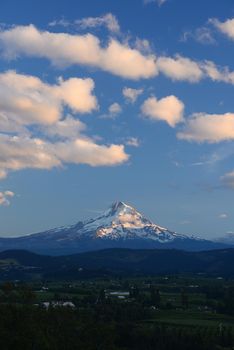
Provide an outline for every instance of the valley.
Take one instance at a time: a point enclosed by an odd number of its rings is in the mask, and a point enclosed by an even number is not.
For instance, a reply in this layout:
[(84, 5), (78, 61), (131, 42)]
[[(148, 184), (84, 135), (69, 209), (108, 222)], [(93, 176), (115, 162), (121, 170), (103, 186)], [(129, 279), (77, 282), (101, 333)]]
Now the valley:
[[(0, 282), (0, 346), (5, 349), (12, 349), (19, 342), (24, 345), (24, 349), (30, 349), (32, 342), (35, 349), (65, 349), (66, 346), (72, 349), (87, 349), (94, 350), (99, 348), (103, 350), (150, 349), (172, 349), (175, 344), (179, 344), (181, 350), (206, 350), (213, 349), (231, 350), (234, 339), (234, 282), (233, 278), (212, 277), (201, 275), (181, 275), (141, 276), (143, 277), (119, 276), (92, 277), (76, 280), (56, 280), (46, 279), (27, 282), (20, 281)], [(15, 336), (13, 340), (10, 336), (10, 322), (15, 328)]]

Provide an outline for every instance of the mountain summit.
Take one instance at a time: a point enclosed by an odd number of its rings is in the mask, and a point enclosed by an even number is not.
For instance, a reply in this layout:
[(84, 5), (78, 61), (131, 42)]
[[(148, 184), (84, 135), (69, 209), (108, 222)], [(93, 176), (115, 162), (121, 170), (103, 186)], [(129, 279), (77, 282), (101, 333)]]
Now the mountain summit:
[(98, 217), (84, 222), (83, 226), (80, 230), (80, 233), (89, 234), (96, 238), (116, 240), (139, 239), (148, 239), (161, 242), (171, 241), (177, 238), (186, 238), (186, 236), (180, 235), (170, 231), (167, 229), (153, 223), (132, 207), (122, 202), (116, 202), (111, 205), (111, 207)]
[(0, 238), (0, 250), (13, 249), (25, 249), (39, 253), (56, 255), (67, 254), (111, 248), (151, 249), (156, 248), (173, 248), (187, 250), (202, 250), (220, 248), (224, 248), (223, 244), (201, 239), (197, 237), (184, 235), (171, 231), (154, 223), (148, 219), (131, 206), (122, 202), (115, 202), (109, 208), (96, 218), (77, 223), (70, 226), (65, 226), (42, 232), (25, 236), (14, 238)]

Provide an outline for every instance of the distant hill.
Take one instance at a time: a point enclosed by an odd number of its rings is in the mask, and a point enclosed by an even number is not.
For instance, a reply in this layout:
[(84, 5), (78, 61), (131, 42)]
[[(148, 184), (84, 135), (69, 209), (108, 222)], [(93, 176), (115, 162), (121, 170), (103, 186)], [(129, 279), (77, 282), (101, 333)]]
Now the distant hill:
[(225, 276), (234, 276), (234, 249), (217, 250), (197, 252), (189, 252), (177, 250), (142, 250), (120, 249), (109, 249), (105, 250), (65, 256), (54, 257), (42, 255), (38, 255), (27, 251), (17, 250), (7, 251), (0, 253), (0, 279), (28, 279), (37, 277), (42, 278), (74, 279), (112, 275), (147, 275), (166, 274), (189, 273), (201, 273)]
[(57, 255), (62, 255), (111, 248), (152, 249), (178, 249), (192, 251), (196, 251), (218, 249), (230, 247), (230, 245), (219, 242), (214, 242), (197, 237), (180, 234), (158, 225), (148, 219), (131, 206), (121, 202), (116, 202), (98, 217), (83, 222), (79, 222), (74, 225), (56, 228), (48, 231), (15, 238), (0, 238), (0, 251), (12, 249), (26, 249), (40, 254)]

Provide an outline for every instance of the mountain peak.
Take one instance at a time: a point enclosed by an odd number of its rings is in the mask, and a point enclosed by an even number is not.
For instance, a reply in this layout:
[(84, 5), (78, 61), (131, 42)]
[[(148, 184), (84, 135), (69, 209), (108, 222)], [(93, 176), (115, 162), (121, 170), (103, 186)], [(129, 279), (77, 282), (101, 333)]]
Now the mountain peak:
[(175, 233), (173, 233), (166, 229), (153, 223), (134, 208), (131, 206), (121, 201), (116, 201), (102, 214), (96, 218), (86, 221), (82, 229), (83, 233), (94, 233), (95, 237), (115, 240), (122, 239), (148, 239), (160, 241), (168, 241), (174, 239), (179, 236)]
[(187, 251), (189, 246), (193, 249), (204, 250), (210, 247), (219, 247), (218, 242), (217, 244), (194, 237), (179, 234), (169, 230), (154, 223), (148, 219), (133, 207), (121, 201), (117, 201), (110, 206), (106, 211), (95, 218), (84, 221), (70, 226), (60, 227), (47, 231), (13, 239), (3, 238), (0, 242), (0, 250), (13, 249), (26, 249), (29, 247), (36, 252), (40, 251), (47, 252), (53, 250), (56, 255), (64, 252), (68, 253), (102, 249), (107, 248), (141, 248), (149, 249), (161, 247), (187, 249)]
[(117, 201), (113, 203), (112, 204), (103, 214), (103, 216), (117, 216), (122, 213), (127, 211), (131, 211), (131, 212), (135, 211), (135, 209), (125, 203), (121, 201)]
[(121, 201), (115, 201), (117, 202), (113, 202), (110, 208), (114, 211), (115, 211), (122, 208), (127, 207), (128, 205)]

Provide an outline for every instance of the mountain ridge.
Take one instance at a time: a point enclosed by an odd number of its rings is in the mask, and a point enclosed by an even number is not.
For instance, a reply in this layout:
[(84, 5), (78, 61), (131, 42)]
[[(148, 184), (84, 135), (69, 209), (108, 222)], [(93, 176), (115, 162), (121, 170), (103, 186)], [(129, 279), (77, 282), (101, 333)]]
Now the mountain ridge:
[(138, 276), (142, 275), (175, 274), (185, 273), (214, 275), (227, 277), (234, 276), (234, 267), (233, 263), (234, 255), (234, 249), (213, 250), (196, 252), (191, 252), (172, 249), (150, 249), (107, 249), (93, 252), (88, 252), (64, 256), (48, 256), (36, 254), (25, 250), (13, 250), (0, 252), (0, 258), (1, 262), (0, 271), (0, 279), (10, 280), (11, 279), (21, 279), (21, 280), (34, 278), (55, 279), (60, 279), (67, 280), (94, 277), (130, 275)]

